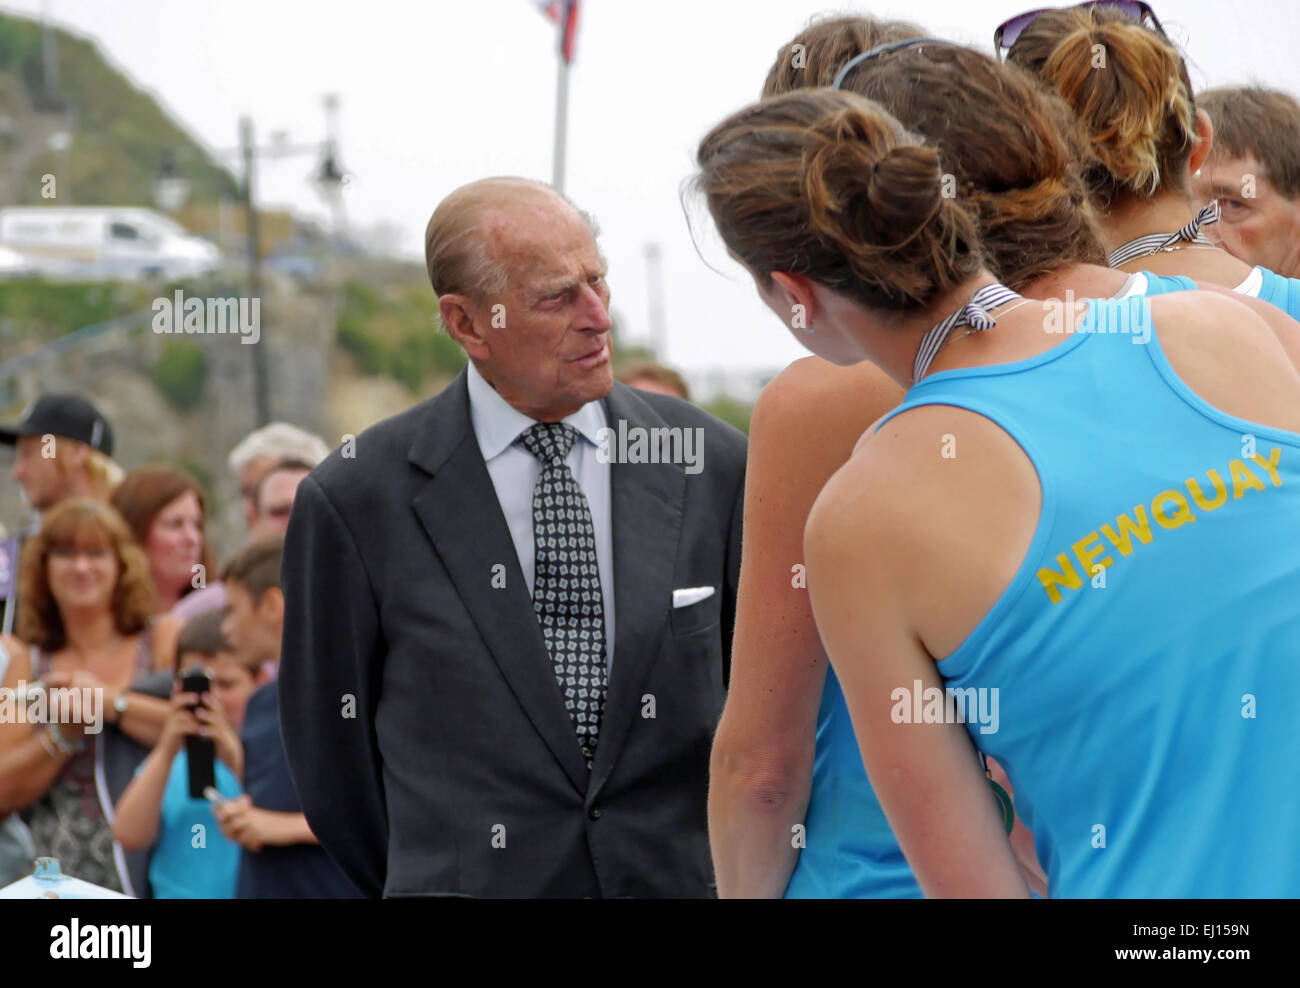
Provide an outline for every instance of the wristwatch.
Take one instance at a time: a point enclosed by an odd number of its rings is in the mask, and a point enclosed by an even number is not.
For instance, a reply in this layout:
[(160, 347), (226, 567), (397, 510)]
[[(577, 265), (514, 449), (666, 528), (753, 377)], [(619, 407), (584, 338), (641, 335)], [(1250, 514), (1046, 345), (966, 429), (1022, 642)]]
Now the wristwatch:
[(116, 713), (114, 723), (119, 725), (128, 708), (128, 690), (123, 690), (118, 693), (111, 705)]

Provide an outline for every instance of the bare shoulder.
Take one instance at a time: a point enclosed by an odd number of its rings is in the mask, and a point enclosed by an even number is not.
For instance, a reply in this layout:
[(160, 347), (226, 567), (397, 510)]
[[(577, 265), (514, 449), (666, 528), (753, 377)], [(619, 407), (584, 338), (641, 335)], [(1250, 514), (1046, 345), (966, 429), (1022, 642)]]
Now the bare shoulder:
[(173, 669), (175, 662), (175, 651), (180, 632), (184, 622), (177, 615), (165, 614), (156, 618), (152, 628), (152, 637), (153, 666), (154, 670)]
[(865, 362), (849, 367), (841, 367), (817, 357), (807, 357), (793, 362), (764, 388), (755, 405), (752, 422), (771, 435), (817, 435), (819, 442), (846, 440), (845, 457), (852, 444), (870, 424), (901, 402), (903, 390), (875, 365)]
[(1151, 317), (1164, 355), (1181, 381), (1204, 401), (1228, 414), (1274, 427), (1300, 432), (1300, 375), (1270, 321), (1239, 296), (1206, 291), (1172, 293), (1150, 299)]

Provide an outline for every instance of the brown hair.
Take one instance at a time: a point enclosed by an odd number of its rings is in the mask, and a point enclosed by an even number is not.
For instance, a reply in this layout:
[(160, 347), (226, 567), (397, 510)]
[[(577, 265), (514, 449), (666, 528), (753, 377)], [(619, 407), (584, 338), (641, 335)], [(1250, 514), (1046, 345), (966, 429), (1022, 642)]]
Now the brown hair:
[(268, 589), (280, 587), (280, 568), (283, 538), (276, 536), (254, 542), (245, 547), (227, 562), (222, 570), (221, 579), (239, 585), (247, 591), (256, 604)]
[(43, 515), (39, 531), (25, 542), (22, 552), (18, 619), (19, 637), (46, 651), (59, 650), (66, 642), (66, 630), (48, 582), (48, 561), (52, 550), (94, 544), (110, 548), (116, 555), (119, 571), (111, 602), (115, 630), (122, 635), (133, 634), (147, 628), (152, 613), (154, 594), (148, 559), (134, 540), (125, 522), (114, 508), (93, 498), (79, 497), (64, 500)]
[(698, 174), (694, 179), (726, 244), (758, 278), (769, 279), (773, 270), (802, 274), (870, 309), (902, 311), (926, 305), (979, 270), (984, 259), (975, 226), (969, 214), (942, 194), (942, 170), (937, 152), (921, 145), (877, 105), (855, 94), (816, 88), (784, 94), (747, 107), (718, 124), (700, 143), (697, 154)]
[(684, 379), (676, 370), (654, 361), (642, 360), (630, 362), (622, 367), (618, 375), (618, 381), (630, 385), (632, 381), (639, 379), (648, 379), (673, 390), (685, 400), (689, 400), (689, 389)]
[[(1086, 173), (1094, 196), (1106, 208), (1122, 193), (1148, 198), (1165, 189), (1186, 190), (1188, 158), (1197, 140), (1195, 106), (1189, 75), (1178, 49), (1166, 38), (1119, 11), (1100, 5), (1046, 11), (1035, 17), (1008, 52), (1008, 60), (1030, 72), (1060, 94), (1073, 109), (1091, 146), (1095, 161)], [(1105, 62), (1095, 64), (1099, 53)]]
[[(1007, 285), (1017, 290), (1046, 273), (1069, 263), (1105, 264), (1105, 253), (1079, 161), (1088, 155), (1069, 108), (1018, 69), (1002, 65), (982, 53), (958, 45), (928, 44), (883, 55), (860, 64), (844, 79), (843, 88), (873, 100), (938, 151), (952, 182), (949, 192), (973, 212), (990, 266)], [(825, 72), (838, 72), (844, 62), (826, 65)]]
[(1300, 103), (1288, 93), (1256, 86), (1218, 88), (1202, 92), (1198, 97), (1200, 105), (1210, 116), (1214, 125), (1213, 155), (1225, 153), (1234, 157), (1253, 156), (1259, 162), (1265, 179), (1286, 199), (1300, 198)]
[(780, 49), (767, 75), (762, 92), (764, 98), (804, 88), (831, 87), (839, 69), (852, 58), (879, 45), (924, 36), (925, 32), (915, 25), (902, 21), (884, 21), (860, 15), (833, 15), (814, 19), (798, 34)]
[[(207, 516), (205, 496), (196, 479), (184, 471), (167, 465), (154, 465), (133, 470), (127, 474), (112, 495), (111, 502), (130, 527), (138, 544), (145, 547), (150, 530), (157, 516), (168, 504), (188, 492), (194, 492), (199, 504), (201, 530), (205, 524)], [(202, 531), (200, 561), (206, 573), (214, 567), (206, 532)], [(195, 588), (187, 585), (182, 596)]]
[(183, 655), (195, 653), (209, 659), (221, 652), (233, 652), (232, 646), (222, 631), (224, 612), (218, 608), (201, 612), (186, 620), (179, 633), (176, 644), (176, 655), (175, 659), (177, 671), (181, 671), (181, 660)]

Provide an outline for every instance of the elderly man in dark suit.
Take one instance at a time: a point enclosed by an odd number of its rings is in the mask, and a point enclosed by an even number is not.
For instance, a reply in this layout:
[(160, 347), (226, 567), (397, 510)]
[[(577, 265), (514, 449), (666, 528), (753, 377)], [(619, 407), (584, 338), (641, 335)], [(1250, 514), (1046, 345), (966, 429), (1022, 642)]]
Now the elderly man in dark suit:
[(738, 431), (676, 398), (635, 391), (612, 380), (605, 266), (591, 220), (548, 186), (518, 179), (488, 179), (459, 189), (437, 207), (426, 232), (426, 258), (444, 326), (469, 356), (469, 367), (441, 394), (346, 441), (298, 489), (285, 544), (282, 579), (286, 602), (280, 698), (286, 752), (311, 830), (357, 885), (368, 894), (542, 897), (710, 896), (716, 894), (707, 836), (707, 762), (727, 680), (739, 565), (745, 441)]

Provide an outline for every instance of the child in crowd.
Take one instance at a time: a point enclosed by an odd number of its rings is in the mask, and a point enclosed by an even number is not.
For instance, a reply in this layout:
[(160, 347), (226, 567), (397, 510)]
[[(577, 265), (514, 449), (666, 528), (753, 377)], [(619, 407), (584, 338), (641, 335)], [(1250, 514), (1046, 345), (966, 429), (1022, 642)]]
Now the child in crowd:
[[(177, 683), (171, 701), (172, 709), (158, 741), (117, 803), (114, 837), (129, 851), (153, 846), (148, 875), (154, 898), (234, 898), (239, 861), (239, 846), (222, 834), (208, 799), (190, 797), (185, 737), (198, 735), (211, 738), (215, 744), (215, 788), (224, 800), (240, 795), (244, 753), (238, 734), (249, 697), (266, 678), (255, 663), (244, 662), (221, 632), (222, 611), (212, 610), (191, 617), (181, 629), (176, 648)], [(182, 691), (180, 677), (195, 666), (208, 674), (212, 684), (204, 694)]]

